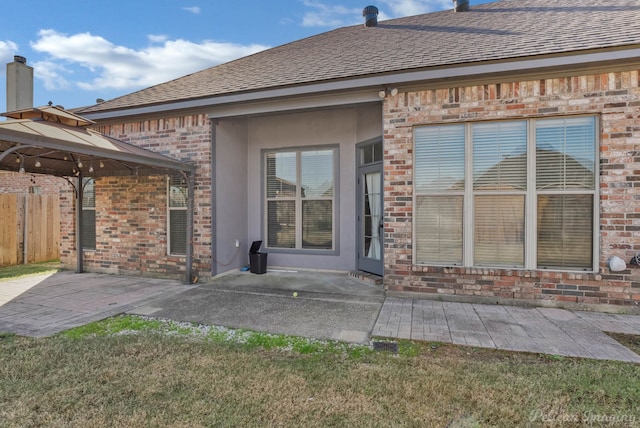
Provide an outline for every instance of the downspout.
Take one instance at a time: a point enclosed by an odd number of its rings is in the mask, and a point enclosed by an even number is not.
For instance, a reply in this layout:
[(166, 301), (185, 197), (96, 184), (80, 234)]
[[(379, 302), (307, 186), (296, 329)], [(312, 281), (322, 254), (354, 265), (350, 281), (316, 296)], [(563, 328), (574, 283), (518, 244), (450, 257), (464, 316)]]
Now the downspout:
[(211, 124), (211, 163), (210, 167), (211, 175), (211, 233), (211, 276), (213, 277), (217, 275), (217, 245), (216, 222), (217, 218), (216, 203), (216, 159), (217, 127), (218, 123), (215, 119)]
[(186, 234), (187, 232), (186, 241), (186, 273), (185, 284), (188, 285), (192, 283), (193, 273), (192, 275), (193, 253), (193, 243), (194, 205), (194, 177), (195, 173), (192, 172), (188, 173), (183, 173), (186, 177), (188, 190), (187, 201), (188, 206), (187, 209), (187, 223)]
[(76, 273), (83, 273), (83, 249), (82, 245), (83, 225), (83, 217), (82, 213), (83, 207), (83, 177), (82, 172), (78, 173), (76, 185), (76, 242), (77, 264)]

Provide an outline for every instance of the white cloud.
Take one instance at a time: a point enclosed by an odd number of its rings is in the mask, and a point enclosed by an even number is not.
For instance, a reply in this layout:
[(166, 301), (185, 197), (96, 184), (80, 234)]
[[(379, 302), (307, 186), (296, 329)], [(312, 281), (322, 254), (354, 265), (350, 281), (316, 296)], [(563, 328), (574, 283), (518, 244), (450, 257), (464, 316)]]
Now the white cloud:
[[(13, 57), (18, 51), (18, 45), (13, 42), (9, 41), (0, 41), (0, 64), (5, 64), (13, 61)], [(5, 73), (6, 67), (0, 67), (0, 75)]]
[(447, 9), (452, 9), (453, 5), (452, 0), (379, 0), (390, 9), (390, 14), (394, 17), (398, 17), (409, 16), (432, 12)]
[(46, 61), (38, 61), (33, 64), (34, 72), (34, 77), (42, 81), (46, 89), (51, 91), (58, 90), (69, 89), (71, 86), (70, 82), (63, 76), (66, 74), (70, 74), (73, 72), (61, 64), (54, 62), (44, 60)]
[(148, 35), (148, 38), (151, 42), (156, 43), (162, 43), (169, 39), (168, 38), (168, 37), (164, 35)]
[(355, 19), (362, 11), (362, 9), (356, 8), (349, 8), (339, 5), (330, 5), (317, 1), (305, 0), (304, 5), (312, 9), (303, 16), (302, 25), (306, 27), (336, 27), (356, 24)]
[(59, 33), (54, 30), (40, 30), (38, 40), (31, 44), (34, 50), (48, 54), (46, 65), (50, 70), (46, 71), (40, 70), (37, 76), (53, 86), (56, 78), (63, 82), (66, 74), (70, 74), (64, 65), (78, 65), (90, 71), (95, 76), (92, 80), (74, 82), (79, 88), (86, 90), (115, 89), (129, 89), (150, 86), (179, 77), (268, 48), (262, 45), (241, 45), (230, 43), (223, 43), (207, 40), (199, 43), (183, 40), (169, 40), (152, 35), (149, 39), (161, 44), (138, 50), (114, 44), (102, 37), (86, 33), (70, 35)]
[(183, 10), (187, 11), (194, 14), (200, 14), (201, 12), (201, 8), (197, 6), (193, 6), (191, 7), (184, 7)]
[[(304, 0), (304, 5), (311, 9), (303, 15), (302, 25), (306, 27), (336, 27), (359, 24), (363, 22), (362, 13), (363, 8), (349, 8), (339, 5), (330, 5), (321, 1), (309, 0)], [(380, 12), (377, 18), (381, 21), (387, 19), (414, 15), (452, 8), (452, 4), (451, 0), (379, 0), (380, 4)]]

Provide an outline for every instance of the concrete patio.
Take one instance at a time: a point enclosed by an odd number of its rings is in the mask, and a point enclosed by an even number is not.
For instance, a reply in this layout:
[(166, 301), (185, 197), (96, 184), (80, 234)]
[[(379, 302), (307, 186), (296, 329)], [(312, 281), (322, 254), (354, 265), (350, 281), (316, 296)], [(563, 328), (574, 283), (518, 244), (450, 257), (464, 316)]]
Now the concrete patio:
[(218, 278), (213, 282), (187, 286), (178, 281), (86, 273), (60, 272), (53, 274), (0, 282), (0, 331), (35, 337), (49, 336), (67, 329), (123, 313), (137, 314), (206, 324), (325, 339), (333, 339), (367, 344), (373, 336), (377, 340), (405, 339), (443, 342), (469, 346), (577, 357), (640, 363), (640, 357), (608, 336), (605, 331), (640, 335), (640, 316), (573, 311), (556, 309), (446, 302), (416, 298), (384, 297), (382, 288), (348, 277), (343, 273), (296, 272), (272, 272), (262, 275), (238, 272)]
[(90, 273), (77, 274), (69, 271), (63, 271), (54, 274), (31, 276), (8, 281), (0, 281), (0, 331), (35, 337), (42, 337), (52, 335), (61, 331), (120, 314), (161, 296), (171, 296), (188, 289), (178, 281), (96, 274)]

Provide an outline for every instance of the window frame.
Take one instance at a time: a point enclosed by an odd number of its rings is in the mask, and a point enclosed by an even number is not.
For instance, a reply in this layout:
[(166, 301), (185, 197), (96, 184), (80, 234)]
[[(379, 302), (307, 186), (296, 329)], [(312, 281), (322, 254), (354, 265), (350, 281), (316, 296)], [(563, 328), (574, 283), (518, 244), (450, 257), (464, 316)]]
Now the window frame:
[[(175, 173), (167, 175), (166, 184), (167, 188), (166, 192), (167, 200), (166, 204), (167, 208), (167, 217), (166, 221), (167, 233), (167, 255), (170, 256), (185, 257), (186, 253), (171, 252), (172, 247), (171, 218), (171, 213), (174, 211), (184, 211), (186, 217), (186, 212), (188, 209), (188, 186), (186, 182), (182, 185), (177, 187), (181, 187), (184, 189), (186, 197), (184, 206), (180, 207), (171, 207), (171, 200), (172, 175), (182, 178), (182, 174), (178, 172), (173, 172)], [(185, 232), (184, 239), (186, 249), (186, 242), (187, 238)]]
[[(592, 115), (569, 115), (549, 117), (514, 118), (486, 121), (436, 123), (413, 126), (413, 159), (414, 171), (418, 162), (416, 144), (416, 129), (434, 126), (447, 126), (464, 125), (464, 183), (462, 234), (462, 263), (419, 262), (417, 258), (418, 247), (413, 244), (412, 255), (413, 265), (420, 266), (458, 267), (483, 269), (530, 270), (574, 272), (599, 272), (599, 202), (600, 198), (599, 185), (600, 180), (599, 159), (599, 148), (601, 144), (601, 116)], [(524, 121), (527, 125), (526, 172), (527, 182), (524, 205), (524, 266), (477, 265), (474, 261), (475, 212), (473, 200), (478, 194), (473, 187), (473, 137), (472, 127), (477, 124), (486, 123), (511, 122)], [(539, 120), (592, 118), (594, 123), (594, 138), (593, 154), (594, 167), (593, 190), (538, 190), (536, 184), (536, 163), (537, 159), (536, 124)], [(538, 239), (537, 235), (538, 207), (538, 195), (583, 195), (592, 195), (592, 261), (590, 269), (551, 267), (547, 268), (537, 265)], [(418, 197), (438, 195), (438, 192), (426, 192), (418, 193), (418, 186), (414, 178), (413, 189), (413, 205), (414, 209), (412, 227), (413, 241), (417, 240)], [(457, 194), (461, 192), (440, 192), (440, 196)]]
[[(82, 251), (95, 251), (97, 246), (96, 209), (95, 202), (95, 179), (92, 177), (85, 177), (82, 184), (83, 188), (82, 194), (83, 198), (82, 211), (82, 220), (83, 232), (82, 236), (83, 240), (82, 245)], [(86, 229), (88, 223), (84, 212), (88, 212), (93, 211), (93, 221), (92, 226), (94, 239), (93, 242), (93, 246), (87, 245), (86, 238), (87, 235), (84, 232), (85, 227)], [(93, 205), (88, 207), (85, 203), (86, 191), (88, 183), (92, 181), (92, 187), (91, 185), (93, 196), (92, 194)]]
[[(261, 163), (261, 228), (264, 239), (263, 247), (271, 253), (314, 255), (339, 255), (339, 225), (339, 199), (339, 168), (340, 160), (338, 144), (330, 144), (326, 145), (300, 146), (269, 149), (262, 149), (260, 157)], [(267, 184), (267, 158), (269, 154), (282, 153), (295, 153), (296, 161), (296, 177), (299, 184), (303, 173), (300, 168), (301, 152), (321, 151), (330, 149), (333, 153), (333, 181), (332, 214), (332, 249), (302, 248), (302, 206), (304, 200), (330, 200), (321, 198), (302, 198), (300, 190), (302, 186), (297, 185), (296, 195), (293, 199), (295, 206), (295, 248), (274, 247), (268, 245), (268, 202), (276, 199), (268, 197)]]

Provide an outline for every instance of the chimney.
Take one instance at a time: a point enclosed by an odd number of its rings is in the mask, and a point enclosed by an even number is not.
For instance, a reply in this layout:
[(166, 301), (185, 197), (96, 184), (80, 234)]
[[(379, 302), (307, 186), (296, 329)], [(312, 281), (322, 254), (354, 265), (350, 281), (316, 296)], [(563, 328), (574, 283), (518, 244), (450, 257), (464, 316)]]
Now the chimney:
[(377, 26), (377, 17), (379, 13), (379, 11), (377, 7), (373, 6), (368, 6), (363, 9), (363, 10), (362, 14), (365, 19), (365, 27), (373, 27)]
[(454, 12), (462, 12), (469, 11), (469, 0), (453, 0), (454, 6)]
[(6, 85), (6, 108), (7, 112), (25, 109), (33, 107), (33, 68), (26, 64), (26, 58), (15, 54), (13, 63), (8, 63), (6, 67), (6, 74), (7, 78)]

